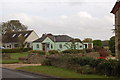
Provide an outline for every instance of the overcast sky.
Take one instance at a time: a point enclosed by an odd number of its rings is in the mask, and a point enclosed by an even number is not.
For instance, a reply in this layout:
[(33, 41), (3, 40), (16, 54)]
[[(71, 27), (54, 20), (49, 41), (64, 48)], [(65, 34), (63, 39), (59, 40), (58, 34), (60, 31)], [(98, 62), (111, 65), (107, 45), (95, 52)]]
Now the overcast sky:
[(24, 24), (28, 26), (29, 29), (32, 29), (40, 36), (40, 38), (43, 33), (62, 34), (66, 34), (70, 36), (76, 38), (80, 38), (82, 41), (84, 38), (88, 38), (106, 40), (108, 39), (115, 34), (113, 33), (112, 29), (114, 28), (114, 15), (110, 13), (116, 1), (117, 0), (0, 0), (0, 13), (1, 19), (0, 17), (0, 22), (4, 22), (8, 21), (12, 19), (19, 20)]

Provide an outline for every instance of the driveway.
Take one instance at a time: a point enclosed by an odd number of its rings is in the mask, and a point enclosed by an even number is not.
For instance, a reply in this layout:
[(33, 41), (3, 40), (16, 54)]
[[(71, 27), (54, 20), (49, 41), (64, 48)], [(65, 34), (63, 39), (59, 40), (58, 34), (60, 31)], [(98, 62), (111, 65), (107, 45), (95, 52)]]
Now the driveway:
[(11, 69), (15, 69), (19, 67), (30, 66), (41, 66), (41, 64), (2, 64), (1, 66), (0, 64), (1, 67)]

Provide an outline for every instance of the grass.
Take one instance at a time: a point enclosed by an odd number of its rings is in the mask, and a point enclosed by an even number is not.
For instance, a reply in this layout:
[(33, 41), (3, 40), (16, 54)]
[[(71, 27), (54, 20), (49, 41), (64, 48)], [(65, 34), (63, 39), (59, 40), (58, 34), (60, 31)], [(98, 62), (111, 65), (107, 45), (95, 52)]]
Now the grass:
[(19, 57), (27, 56), (29, 54), (27, 53), (7, 53), (5, 54), (10, 54), (11, 55), (11, 59), (2, 60), (2, 64), (7, 64), (18, 63), (19, 62), (18, 58), (19, 60)]
[(17, 69), (29, 71), (38, 73), (52, 76), (66, 78), (109, 78), (104, 76), (99, 75), (95, 75), (91, 74), (87, 75), (88, 74), (80, 74), (73, 71), (68, 70), (64, 69), (51, 66), (25, 66), (27, 67), (23, 67), (17, 68)]

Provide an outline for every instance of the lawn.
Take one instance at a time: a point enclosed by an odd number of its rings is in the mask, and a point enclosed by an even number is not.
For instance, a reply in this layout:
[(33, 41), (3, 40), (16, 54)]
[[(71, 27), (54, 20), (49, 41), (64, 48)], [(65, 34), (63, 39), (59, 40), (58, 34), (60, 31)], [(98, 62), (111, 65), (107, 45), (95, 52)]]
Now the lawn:
[(11, 59), (2, 60), (2, 64), (7, 64), (18, 63), (19, 62), (18, 58), (19, 60), (19, 57), (27, 56), (29, 54), (27, 53), (6, 53), (11, 55)]
[(52, 76), (66, 78), (109, 78), (104, 76), (99, 75), (95, 75), (91, 74), (87, 75), (89, 74), (80, 74), (73, 71), (68, 70), (64, 69), (51, 66), (26, 66), (28, 67), (23, 67), (17, 68), (17, 69), (29, 71), (38, 73)]

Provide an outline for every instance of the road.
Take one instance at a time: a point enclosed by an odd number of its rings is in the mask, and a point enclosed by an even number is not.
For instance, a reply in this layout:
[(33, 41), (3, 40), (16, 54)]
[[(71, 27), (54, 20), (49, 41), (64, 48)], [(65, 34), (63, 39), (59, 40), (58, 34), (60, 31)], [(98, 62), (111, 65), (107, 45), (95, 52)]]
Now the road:
[[(43, 78), (49, 78), (47, 77), (38, 75), (29, 73), (27, 72), (23, 72), (15, 70), (8, 69), (2, 68), (2, 78), (40, 78), (38, 79), (42, 78), (40, 79), (43, 80)], [(0, 67), (0, 69), (1, 69), (1, 68)]]
[[(24, 72), (16, 70), (9, 69), (3, 68), (0, 68), (1, 69), (2, 69), (2, 77), (3, 79), (1, 80), (9, 80), (9, 79), (12, 80), (11, 79), (11, 78), (15, 80), (20, 80), (18, 79), (23, 80), (66, 80), (64, 79), (58, 78), (48, 77), (41, 75), (34, 74), (26, 72)], [(5, 78), (10, 78), (8, 79), (7, 79)]]

